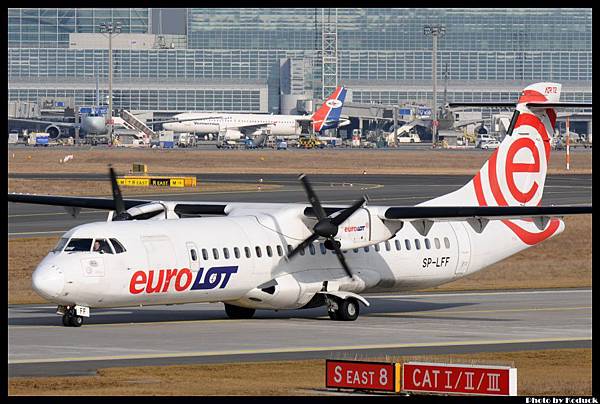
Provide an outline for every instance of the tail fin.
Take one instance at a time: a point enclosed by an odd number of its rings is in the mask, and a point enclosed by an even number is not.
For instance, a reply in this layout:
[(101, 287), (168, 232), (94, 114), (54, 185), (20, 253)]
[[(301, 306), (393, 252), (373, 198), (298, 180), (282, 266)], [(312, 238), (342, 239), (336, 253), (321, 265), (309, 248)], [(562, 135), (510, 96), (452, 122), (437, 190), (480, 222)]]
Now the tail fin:
[(343, 105), (347, 90), (344, 86), (338, 86), (333, 93), (312, 116), (313, 132), (320, 132), (325, 129), (336, 128), (339, 122)]
[(499, 147), (470, 182), (458, 190), (426, 202), (421, 205), (437, 206), (539, 206), (541, 202), (551, 147), (550, 138), (553, 134), (556, 120), (556, 113), (553, 107), (559, 105), (561, 84), (553, 83), (536, 83), (525, 88), (521, 94), (507, 134)]

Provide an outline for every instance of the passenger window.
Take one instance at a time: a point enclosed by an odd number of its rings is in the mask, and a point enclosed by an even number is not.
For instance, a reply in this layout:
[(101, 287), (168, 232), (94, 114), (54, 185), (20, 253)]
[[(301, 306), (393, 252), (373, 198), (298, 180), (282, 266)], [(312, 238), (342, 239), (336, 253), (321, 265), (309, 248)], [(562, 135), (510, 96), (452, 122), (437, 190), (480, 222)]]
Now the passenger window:
[(401, 244), (399, 240), (397, 238), (395, 241), (395, 244), (396, 250), (399, 250), (397, 251), (401, 250)]
[(228, 248), (223, 248), (224, 256), (225, 259), (229, 259), (230, 256)]
[(407, 250), (411, 250), (410, 240), (406, 239), (405, 240), (405, 246)]
[(354, 248), (353, 251), (354, 253), (358, 253), (359, 249), (358, 248)]
[(391, 246), (389, 241), (385, 241), (385, 243), (386, 251), (390, 251), (391, 250)]
[(379, 252), (380, 251), (380, 247), (379, 244), (380, 243), (374, 245), (374, 247), (376, 252)]
[(279, 245), (276, 246), (276, 247), (278, 255), (279, 257), (283, 256), (283, 248)]
[(67, 252), (73, 252), (77, 251), (82, 252), (84, 251), (89, 252), (91, 248), (92, 244), (92, 239), (90, 238), (88, 239), (71, 239), (64, 251)]
[(106, 253), (111, 254), (113, 254), (112, 249), (106, 239), (95, 239), (92, 249), (94, 252), (98, 252), (102, 254)]
[(446, 237), (444, 237), (444, 243), (446, 248), (449, 249), (450, 247), (450, 242), (448, 238)]
[(323, 255), (326, 254), (327, 250), (326, 252), (326, 248), (323, 243), (320, 243), (319, 246), (320, 246), (320, 250)]
[(234, 247), (234, 254), (235, 258), (239, 259), (240, 257), (240, 252), (238, 247)]
[(287, 246), (288, 252), (288, 254), (292, 252), (293, 251), (293, 247), (292, 246), (288, 244)]
[(249, 247), (244, 247), (245, 254), (247, 258), (251, 258), (251, 251)]
[(263, 255), (262, 254), (261, 250), (259, 246), (256, 246), (255, 248), (257, 257), (259, 258)]
[(119, 241), (113, 238), (111, 238), (110, 241), (111, 242), (116, 253), (118, 254), (126, 251), (125, 249)]
[(315, 255), (315, 248), (313, 243), (312, 243), (310, 244), (309, 245), (309, 250), (311, 255)]
[(191, 257), (193, 261), (197, 261), (197, 254), (195, 249), (191, 249), (190, 251)]
[(418, 239), (413, 240), (415, 241), (415, 247), (416, 249), (420, 249), (421, 248), (420, 244), (420, 240)]
[(434, 238), (434, 242), (436, 249), (440, 249), (441, 247), (441, 246), (440, 242), (438, 238)]
[(268, 257), (272, 257), (272, 250), (271, 246), (266, 246), (266, 249)]
[(214, 248), (211, 250), (213, 251), (213, 255), (214, 259), (219, 259), (219, 256), (218, 249)]
[(364, 247), (364, 251), (367, 252), (369, 252), (370, 249), (369, 246), (365, 246), (367, 247)]
[(206, 249), (202, 249), (202, 256), (204, 261), (205, 259), (205, 261), (209, 259), (208, 255), (208, 251)]
[(431, 244), (429, 239), (427, 238), (425, 238), (425, 248), (427, 249), (431, 249)]

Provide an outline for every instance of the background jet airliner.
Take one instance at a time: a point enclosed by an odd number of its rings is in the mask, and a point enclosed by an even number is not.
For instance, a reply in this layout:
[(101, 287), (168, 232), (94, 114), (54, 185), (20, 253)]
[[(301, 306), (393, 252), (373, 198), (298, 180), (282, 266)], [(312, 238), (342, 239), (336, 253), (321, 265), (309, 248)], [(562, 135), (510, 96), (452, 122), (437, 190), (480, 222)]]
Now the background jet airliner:
[(253, 137), (263, 135), (268, 133), (275, 136), (297, 136), (301, 135), (301, 124), (312, 124), (315, 133), (319, 133), (326, 129), (335, 128), (349, 124), (350, 120), (341, 118), (341, 112), (347, 91), (347, 89), (339, 86), (313, 115), (287, 115), (208, 113), (189, 112), (175, 115), (172, 120), (162, 122), (164, 129), (176, 132), (204, 134), (215, 133), (222, 133), (225, 140), (237, 140), (244, 137)]
[(473, 273), (562, 232), (564, 228), (561, 215), (591, 213), (591, 206), (540, 206), (550, 152), (550, 135), (554, 133), (555, 108), (576, 105), (559, 103), (561, 84), (537, 83), (526, 88), (518, 100), (508, 135), (473, 179), (460, 189), (416, 206), (367, 206), (365, 197), (348, 206), (321, 205), (306, 176), (300, 177), (311, 204), (253, 203), (196, 203), (122, 199), (112, 168), (113, 199), (8, 194), (9, 201), (109, 210), (108, 221), (81, 225), (65, 233), (54, 250), (45, 257), (33, 273), (32, 286), (39, 295), (57, 304), (65, 326), (80, 326), (92, 308), (222, 301), (230, 318), (251, 318), (256, 309), (292, 309), (324, 306), (333, 320), (355, 320), (359, 314), (359, 302), (368, 306), (368, 301), (360, 294), (381, 291), (406, 291), (439, 285)]

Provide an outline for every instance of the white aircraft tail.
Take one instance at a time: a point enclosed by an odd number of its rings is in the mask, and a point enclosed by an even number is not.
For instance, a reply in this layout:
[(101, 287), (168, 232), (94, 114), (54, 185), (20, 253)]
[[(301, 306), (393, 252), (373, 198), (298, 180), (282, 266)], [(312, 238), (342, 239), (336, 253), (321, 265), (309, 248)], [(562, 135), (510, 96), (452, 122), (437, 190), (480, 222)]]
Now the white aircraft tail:
[(536, 83), (525, 88), (521, 94), (507, 134), (499, 147), (470, 182), (458, 190), (426, 202), (421, 205), (436, 206), (536, 206), (541, 204), (543, 191), (551, 148), (551, 137), (554, 132), (556, 113), (553, 107), (558, 104), (562, 85), (555, 83)]

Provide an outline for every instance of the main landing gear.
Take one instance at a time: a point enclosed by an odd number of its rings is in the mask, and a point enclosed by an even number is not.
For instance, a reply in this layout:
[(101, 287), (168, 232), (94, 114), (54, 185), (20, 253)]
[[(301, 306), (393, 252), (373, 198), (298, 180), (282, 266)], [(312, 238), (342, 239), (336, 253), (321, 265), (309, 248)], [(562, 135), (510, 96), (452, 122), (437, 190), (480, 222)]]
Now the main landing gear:
[(346, 299), (343, 299), (335, 297), (329, 297), (327, 300), (327, 304), (329, 317), (333, 320), (344, 321), (353, 321), (357, 319), (359, 314), (359, 302), (355, 299), (350, 298)]
[(254, 309), (237, 306), (225, 303), (225, 309), (227, 316), (231, 319), (248, 319), (252, 318), (256, 310)]
[(80, 327), (83, 323), (83, 316), (78, 315), (76, 311), (74, 306), (68, 306), (64, 307), (59, 307), (58, 311), (59, 315), (62, 311), (63, 315), (62, 318), (62, 322), (63, 326), (68, 327)]

